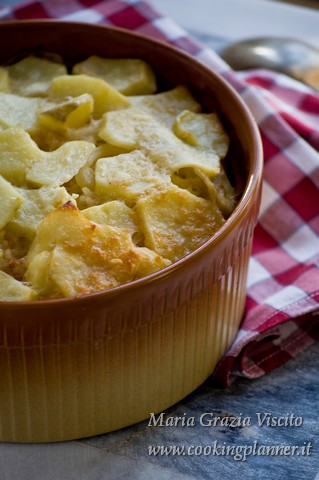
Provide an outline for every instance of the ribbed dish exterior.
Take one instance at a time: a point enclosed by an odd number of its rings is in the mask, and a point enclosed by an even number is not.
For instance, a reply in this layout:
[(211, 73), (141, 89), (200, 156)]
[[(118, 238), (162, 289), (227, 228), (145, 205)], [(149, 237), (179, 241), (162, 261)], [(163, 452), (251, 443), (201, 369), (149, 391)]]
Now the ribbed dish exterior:
[[(147, 418), (151, 412), (160, 412), (180, 400), (206, 380), (235, 337), (243, 313), (245, 302), (247, 267), (251, 248), (252, 228), (247, 224), (219, 258), (201, 270), (195, 269), (191, 275), (181, 276), (180, 282), (162, 292), (157, 291), (145, 302), (145, 297), (135, 298), (135, 308), (123, 310), (118, 318), (110, 318), (104, 313), (96, 317), (89, 315), (78, 316), (68, 323), (53, 323), (49, 333), (46, 323), (39, 324), (31, 333), (28, 324), (20, 323), (19, 331), (12, 329), (2, 331), (2, 344), (0, 348), (1, 381), (0, 396), (1, 413), (0, 420), (0, 437), (2, 441), (34, 442), (55, 441), (94, 435), (123, 427)], [(219, 273), (223, 273), (218, 280), (212, 281)]]

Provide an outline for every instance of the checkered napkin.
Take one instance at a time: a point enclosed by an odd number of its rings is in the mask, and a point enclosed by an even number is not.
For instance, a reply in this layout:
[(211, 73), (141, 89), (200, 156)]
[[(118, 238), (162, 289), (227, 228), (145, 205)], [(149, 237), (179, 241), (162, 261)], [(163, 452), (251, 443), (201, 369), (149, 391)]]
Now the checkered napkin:
[(245, 315), (237, 337), (228, 352), (216, 368), (213, 377), (218, 383), (227, 386), (237, 375), (255, 379), (292, 358), (319, 338), (319, 192), (319, 94), (301, 84), (282, 75), (266, 71), (233, 72), (214, 52), (197, 42), (170, 19), (161, 15), (147, 2), (136, 0), (43, 0), (24, 3), (14, 8), (0, 7), (0, 19), (55, 18), (66, 20), (106, 24), (135, 30), (145, 35), (171, 43), (193, 55), (227, 79), (246, 101), (258, 123), (263, 141), (265, 163), (263, 193), (259, 222), (256, 228), (252, 255), (249, 267), (247, 301)]

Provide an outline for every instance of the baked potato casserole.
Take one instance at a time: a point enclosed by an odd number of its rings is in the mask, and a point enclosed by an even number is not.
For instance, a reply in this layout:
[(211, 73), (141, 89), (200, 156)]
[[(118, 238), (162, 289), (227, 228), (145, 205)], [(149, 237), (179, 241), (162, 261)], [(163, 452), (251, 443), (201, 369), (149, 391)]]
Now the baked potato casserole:
[(80, 296), (115, 287), (145, 276), (171, 264), (196, 249), (216, 232), (235, 207), (237, 197), (221, 163), (229, 148), (229, 138), (216, 112), (206, 113), (185, 85), (180, 85), (165, 91), (158, 90), (156, 75), (147, 63), (138, 59), (112, 59), (92, 56), (70, 68), (55, 59), (28, 56), (15, 63), (0, 68), (0, 257), (0, 301), (19, 301)]

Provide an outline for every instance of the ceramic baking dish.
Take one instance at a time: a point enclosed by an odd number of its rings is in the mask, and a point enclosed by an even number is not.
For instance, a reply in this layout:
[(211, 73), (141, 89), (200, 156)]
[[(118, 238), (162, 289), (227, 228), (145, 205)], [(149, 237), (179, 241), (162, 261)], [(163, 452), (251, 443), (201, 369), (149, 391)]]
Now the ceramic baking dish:
[(3, 22), (0, 26), (0, 44), (6, 46), (0, 53), (0, 63), (7, 63), (32, 53), (52, 52), (60, 55), (69, 65), (93, 54), (109, 57), (132, 57), (145, 59), (154, 69), (161, 85), (168, 86), (183, 84), (188, 86), (206, 111), (217, 109), (231, 138), (231, 147), (224, 166), (239, 196), (237, 207), (219, 231), (197, 250), (163, 270), (144, 278), (119, 287), (77, 298), (0, 304), (0, 440), (10, 442), (38, 442), (57, 441), (95, 435), (124, 427), (147, 418), (151, 412), (160, 412), (186, 396), (208, 378), (234, 339), (241, 321), (245, 305), (247, 268), (260, 201), (262, 166), (262, 151), (258, 130), (250, 113), (235, 91), (218, 75), (188, 55), (173, 47), (123, 30), (97, 25), (52, 21)]

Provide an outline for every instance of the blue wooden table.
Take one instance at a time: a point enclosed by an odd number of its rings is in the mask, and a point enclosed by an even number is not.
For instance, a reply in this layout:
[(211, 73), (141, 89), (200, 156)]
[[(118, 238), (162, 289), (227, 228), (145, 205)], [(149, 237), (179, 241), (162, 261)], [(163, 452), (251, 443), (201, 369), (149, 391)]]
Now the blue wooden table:
[[(153, 419), (112, 433), (75, 441), (52, 444), (32, 445), (0, 444), (0, 479), (5, 480), (104, 480), (108, 479), (149, 480), (205, 480), (209, 479), (232, 480), (236, 478), (248, 480), (310, 480), (319, 479), (318, 453), (319, 449), (319, 422), (318, 418), (319, 382), (318, 368), (319, 360), (319, 344), (316, 344), (298, 357), (264, 377), (256, 380), (239, 379), (228, 389), (214, 388), (208, 381), (185, 399), (165, 412), (163, 416), (155, 415)], [(267, 425), (271, 420), (276, 426)]]
[[(213, 388), (208, 381), (194, 393), (168, 411), (162, 416), (157, 415), (151, 420), (112, 434), (92, 438), (82, 441), (97, 448), (105, 448), (121, 456), (135, 459), (139, 462), (151, 463), (170, 474), (167, 478), (179, 478), (177, 474), (184, 474), (181, 478), (218, 479), (287, 480), (314, 479), (319, 471), (318, 457), (319, 445), (319, 377), (318, 373), (319, 357), (319, 345), (317, 344), (295, 360), (264, 377), (253, 381), (241, 379), (226, 390)], [(149, 447), (165, 446), (167, 455), (150, 455)]]

